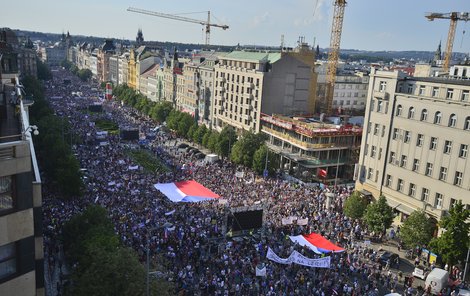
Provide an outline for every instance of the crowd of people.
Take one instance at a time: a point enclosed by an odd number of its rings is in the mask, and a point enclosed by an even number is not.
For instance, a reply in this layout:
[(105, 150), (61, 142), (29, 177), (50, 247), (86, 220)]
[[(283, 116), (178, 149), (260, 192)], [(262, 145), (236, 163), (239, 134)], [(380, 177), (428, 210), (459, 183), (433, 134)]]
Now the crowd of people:
[[(393, 270), (382, 264), (376, 251), (359, 239), (366, 233), (358, 221), (351, 220), (342, 213), (342, 204), (352, 191), (352, 188), (309, 187), (275, 178), (259, 178), (250, 170), (225, 161), (206, 163), (192, 157), (190, 153), (177, 148), (178, 138), (170, 132), (160, 133), (145, 147), (167, 167), (167, 171), (150, 172), (143, 169), (128, 156), (127, 149), (135, 149), (136, 141), (129, 143), (122, 141), (119, 134), (107, 134), (105, 139), (95, 140), (99, 128), (93, 123), (99, 119), (111, 120), (122, 126), (138, 126), (141, 135), (152, 134), (157, 123), (147, 117), (115, 100), (105, 102), (93, 86), (82, 82), (64, 69), (55, 69), (52, 81), (46, 84), (46, 92), (56, 113), (68, 119), (73, 130), (84, 142), (72, 146), (84, 173), (86, 189), (83, 197), (67, 201), (61, 199), (44, 185), (44, 239), (46, 258), (52, 267), (60, 250), (58, 237), (65, 222), (91, 204), (98, 204), (106, 208), (124, 245), (134, 248), (144, 263), (148, 247), (153, 262), (163, 259), (167, 269), (163, 276), (174, 283), (177, 292), (190, 295), (383, 295), (397, 290), (416, 295), (414, 290), (403, 288), (398, 270)], [(294, 244), (287, 236), (317, 232), (346, 249), (345, 252), (331, 254), (331, 268), (311, 268), (295, 264), (285, 265), (268, 260), (266, 256), (269, 247), (281, 257), (286, 258), (295, 250), (310, 258), (319, 258), (312, 250)], [(221, 196), (225, 202), (211, 201), (196, 203), (173, 203), (152, 186), (157, 183), (163, 183), (194, 179)], [(226, 218), (234, 208), (257, 206), (264, 210), (263, 227), (253, 233), (233, 238)], [(282, 222), (286, 217), (309, 218), (306, 226)], [(87, 107), (102, 100), (104, 110), (100, 113), (86, 112)], [(256, 267), (266, 267), (266, 276), (256, 276)], [(80, 98), (71, 94), (78, 91), (82, 92)], [(336, 198), (329, 200), (328, 193), (333, 193)], [(71, 84), (64, 84), (63, 79), (69, 79)]]

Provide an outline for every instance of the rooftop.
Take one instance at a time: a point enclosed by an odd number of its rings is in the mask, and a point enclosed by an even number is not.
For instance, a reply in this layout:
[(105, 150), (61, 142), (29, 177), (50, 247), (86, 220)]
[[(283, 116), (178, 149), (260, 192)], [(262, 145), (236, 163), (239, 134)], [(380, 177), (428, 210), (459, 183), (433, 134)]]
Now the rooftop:
[(281, 58), (281, 52), (256, 52), (238, 51), (234, 51), (224, 56), (219, 56), (220, 59), (237, 60), (247, 61), (254, 62), (268, 62), (273, 63), (277, 61)]

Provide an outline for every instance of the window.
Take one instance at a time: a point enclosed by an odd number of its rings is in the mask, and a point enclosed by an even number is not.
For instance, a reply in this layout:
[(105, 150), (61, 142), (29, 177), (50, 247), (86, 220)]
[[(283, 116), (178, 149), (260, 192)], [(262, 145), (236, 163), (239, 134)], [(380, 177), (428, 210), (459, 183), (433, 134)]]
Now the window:
[(382, 148), (379, 148), (378, 160), (380, 160), (382, 155)]
[(446, 180), (447, 174), (447, 168), (445, 167), (441, 167), (440, 169), (439, 176), (439, 180), (444, 181)]
[(407, 88), (407, 92), (408, 94), (412, 94), (413, 92), (413, 85), (412, 84), (408, 84)]
[(444, 152), (446, 154), (450, 154), (452, 146), (452, 141), (445, 140), (447, 141), (445, 141)]
[(406, 169), (407, 161), (407, 156), (403, 155), (401, 157), (400, 163), (400, 167), (405, 167)]
[(382, 137), (384, 137), (385, 133), (385, 125), (382, 125), (381, 136)]
[(470, 91), (468, 90), (463, 90), (461, 97), (461, 101), (469, 101), (470, 93)]
[(432, 97), (438, 97), (439, 93), (439, 87), (433, 87), (432, 92)]
[(426, 201), (426, 203), (429, 199), (429, 189), (425, 188), (422, 189), (421, 199), (422, 201)]
[(470, 131), (470, 116), (465, 119), (464, 130)]
[(399, 133), (397, 128), (394, 128), (393, 133), (393, 137), (392, 137), (394, 140), (398, 138), (398, 135)]
[(424, 95), (425, 94), (425, 90), (427, 88), (423, 85), (422, 84), (419, 88), (419, 95)]
[(402, 192), (404, 188), (404, 181), (402, 179), (398, 179), (397, 187), (397, 191), (398, 191)]
[(390, 152), (390, 158), (389, 162), (392, 164), (395, 164), (396, 159), (396, 155), (395, 152), (391, 151), (393, 152)]
[(408, 114), (408, 119), (413, 119), (415, 114), (415, 109), (414, 107), (410, 107)]
[(3, 176), (5, 177), (0, 177), (0, 212), (1, 212), (5, 210), (11, 209), (14, 207), (12, 189), (12, 177), (10, 176)]
[(432, 163), (428, 163), (427, 162), (426, 167), (425, 175), (428, 176), (432, 177), (433, 165)]
[(398, 105), (396, 111), (396, 116), (401, 116), (402, 112), (402, 106), (400, 105)]
[(428, 113), (427, 109), (423, 109), (421, 113), (421, 115), (420, 120), (422, 121), (426, 121), (427, 119)]
[(430, 145), (429, 149), (432, 150), (436, 150), (437, 146), (437, 138), (435, 137), (431, 137), (430, 144)]
[(418, 134), (417, 140), (417, 144), (416, 144), (418, 147), (422, 147), (424, 142), (424, 135), (420, 134)]
[(440, 124), (442, 119), (442, 113), (438, 111), (438, 112), (435, 113), (434, 122), (434, 124)]
[(456, 171), (454, 179), (454, 185), (461, 186), (462, 186), (463, 174), (463, 172)]
[(414, 159), (413, 161), (413, 165), (412, 170), (414, 171), (418, 171), (419, 169), (419, 159)]
[(373, 173), (373, 169), (371, 168), (368, 169), (368, 174), (367, 178), (370, 179), (372, 179)]
[(458, 201), (456, 199), (450, 198), (449, 210), (450, 209), (452, 209), (456, 203)]
[(380, 125), (379, 124), (375, 124), (374, 127), (374, 135), (378, 135)]
[(447, 88), (446, 99), (447, 99), (451, 100), (453, 97), (454, 89), (449, 88), (448, 90)]
[(448, 126), (451, 127), (455, 127), (457, 122), (457, 116), (454, 114), (452, 114), (449, 118), (449, 122)]
[(379, 90), (381, 92), (385, 92), (387, 83), (386, 81), (380, 81)]
[(370, 157), (374, 158), (376, 154), (376, 146), (372, 146), (371, 153)]
[(392, 177), (391, 175), (387, 175), (386, 181), (386, 185), (387, 187), (391, 187), (392, 185)]
[(459, 156), (461, 158), (465, 158), (467, 157), (468, 149), (468, 145), (466, 144), (462, 144), (460, 145)]
[(364, 155), (367, 155), (368, 153), (368, 149), (369, 145), (367, 144), (365, 144), (365, 148)]
[(404, 140), (405, 143), (409, 143), (411, 139), (411, 132), (409, 131), (405, 131)]
[(383, 108), (383, 101), (379, 100), (377, 104), (377, 112), (382, 112)]
[(373, 97), (371, 100), (370, 109), (373, 110), (374, 110), (375, 102)]
[(439, 193), (436, 193), (435, 198), (435, 207), (439, 209), (442, 208), (443, 200), (443, 195)]
[(17, 268), (16, 263), (16, 245), (15, 243), (11, 243), (6, 245), (0, 246), (0, 280), (13, 274), (16, 273)]
[(367, 133), (370, 133), (372, 124), (373, 123), (369, 122), (367, 128)]
[(410, 183), (409, 188), (409, 190), (408, 195), (412, 197), (414, 197), (416, 192), (416, 185), (412, 183)]

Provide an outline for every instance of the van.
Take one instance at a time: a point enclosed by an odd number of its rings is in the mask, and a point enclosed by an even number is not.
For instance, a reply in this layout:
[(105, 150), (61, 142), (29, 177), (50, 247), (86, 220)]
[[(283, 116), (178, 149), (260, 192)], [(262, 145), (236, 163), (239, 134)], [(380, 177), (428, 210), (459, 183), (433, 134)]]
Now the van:
[(430, 292), (435, 295), (437, 295), (442, 289), (447, 287), (449, 279), (449, 274), (446, 270), (438, 268), (434, 268), (427, 276), (425, 282), (425, 287), (426, 291), (430, 286)]

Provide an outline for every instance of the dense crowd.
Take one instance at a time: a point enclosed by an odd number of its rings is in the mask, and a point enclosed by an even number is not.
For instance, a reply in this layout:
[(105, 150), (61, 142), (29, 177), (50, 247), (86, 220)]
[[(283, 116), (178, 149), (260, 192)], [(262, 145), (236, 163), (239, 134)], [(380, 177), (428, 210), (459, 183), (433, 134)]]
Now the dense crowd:
[[(380, 262), (377, 252), (359, 240), (366, 232), (361, 225), (343, 215), (341, 206), (353, 189), (344, 187), (332, 188), (308, 187), (274, 178), (261, 179), (248, 169), (236, 166), (227, 161), (208, 163), (192, 158), (191, 154), (177, 147), (178, 139), (171, 133), (158, 133), (147, 148), (169, 168), (167, 172), (149, 172), (135, 166), (125, 149), (135, 149), (120, 139), (120, 135), (108, 134), (105, 139), (95, 140), (96, 134), (99, 130), (93, 123), (98, 119), (109, 119), (123, 126), (138, 126), (141, 135), (152, 134), (156, 125), (151, 119), (115, 101), (103, 102), (104, 113), (85, 113), (88, 106), (100, 100), (99, 95), (93, 86), (81, 82), (65, 70), (58, 69), (54, 73), (54, 79), (46, 85), (46, 92), (56, 113), (68, 119), (73, 130), (84, 142), (73, 147), (84, 173), (86, 189), (82, 198), (66, 202), (53, 195), (46, 185), (44, 197), (45, 251), (51, 267), (60, 249), (57, 239), (63, 224), (90, 204), (98, 204), (106, 208), (123, 243), (135, 249), (144, 263), (148, 247), (153, 261), (164, 259), (168, 267), (165, 278), (174, 282), (178, 292), (191, 295), (381, 295), (404, 288), (399, 283), (399, 272)], [(288, 239), (289, 235), (305, 234), (315, 231), (345, 248), (346, 252), (331, 254), (331, 269), (311, 268), (295, 264), (283, 265), (266, 259), (268, 247), (281, 257), (286, 258), (295, 250), (310, 258), (320, 257), (309, 249), (295, 245)], [(194, 179), (221, 196), (227, 203), (212, 201), (197, 203), (172, 203), (153, 187), (153, 184)], [(251, 235), (236, 238), (230, 236), (230, 225), (226, 224), (226, 216), (234, 208), (256, 206), (264, 209), (264, 227)], [(301, 219), (308, 218), (308, 224), (303, 226), (294, 224), (283, 225), (282, 219), (291, 216)], [(266, 276), (256, 276), (256, 266), (266, 266)], [(327, 193), (334, 193), (336, 198), (327, 202)], [(70, 94), (78, 91), (83, 92), (81, 98)], [(63, 78), (70, 79), (70, 84), (63, 84)], [(405, 293), (416, 294), (410, 287)], [(236, 172), (243, 172), (242, 177), (236, 177)]]

